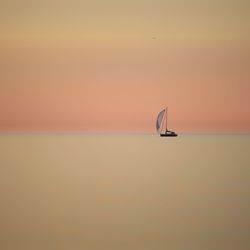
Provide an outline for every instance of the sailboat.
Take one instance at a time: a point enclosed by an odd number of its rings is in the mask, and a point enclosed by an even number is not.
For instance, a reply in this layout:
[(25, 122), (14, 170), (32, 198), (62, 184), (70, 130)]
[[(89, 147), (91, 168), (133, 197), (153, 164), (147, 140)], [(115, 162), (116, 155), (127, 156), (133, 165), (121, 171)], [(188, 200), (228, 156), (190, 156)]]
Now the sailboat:
[[(159, 136), (166, 137), (175, 137), (178, 135), (175, 132), (168, 130), (167, 125), (167, 119), (168, 109), (167, 107), (164, 109), (158, 114), (156, 122), (156, 128), (157, 132), (161, 135)], [(165, 120), (165, 132), (163, 132), (163, 128), (164, 120)], [(164, 118), (165, 116), (165, 119)]]

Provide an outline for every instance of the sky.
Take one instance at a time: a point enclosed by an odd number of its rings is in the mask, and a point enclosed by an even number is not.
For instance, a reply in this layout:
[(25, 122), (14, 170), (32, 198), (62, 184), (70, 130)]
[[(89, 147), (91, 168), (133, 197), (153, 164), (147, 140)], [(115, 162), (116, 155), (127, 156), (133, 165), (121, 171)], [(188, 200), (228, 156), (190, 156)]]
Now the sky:
[(155, 132), (155, 121), (158, 112), (168, 105), (168, 128), (180, 132), (221, 132), (225, 133), (250, 132), (250, 2), (245, 0), (204, 0), (200, 1), (160, 0), (128, 0), (124, 1), (105, 0), (79, 1), (73, 0), (49, 1), (23, 0), (0, 0), (0, 132), (68, 131), (77, 132)]

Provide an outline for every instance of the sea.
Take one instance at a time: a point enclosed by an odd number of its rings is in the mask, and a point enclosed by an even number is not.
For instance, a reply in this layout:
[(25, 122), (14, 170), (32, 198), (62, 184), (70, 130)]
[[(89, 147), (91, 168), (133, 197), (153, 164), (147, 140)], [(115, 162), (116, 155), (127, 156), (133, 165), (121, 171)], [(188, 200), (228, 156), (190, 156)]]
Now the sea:
[(62, 134), (0, 134), (0, 249), (9, 250), (154, 250), (250, 250), (250, 134), (223, 134), (182, 134), (175, 138), (164, 138), (151, 134)]

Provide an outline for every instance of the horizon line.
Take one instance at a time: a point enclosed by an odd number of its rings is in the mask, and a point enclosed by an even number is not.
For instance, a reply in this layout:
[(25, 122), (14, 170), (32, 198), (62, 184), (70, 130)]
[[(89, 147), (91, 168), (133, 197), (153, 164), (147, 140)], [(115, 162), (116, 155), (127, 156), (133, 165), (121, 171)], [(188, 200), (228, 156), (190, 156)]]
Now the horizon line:
[[(153, 135), (157, 136), (160, 135), (156, 132), (125, 132), (121, 131), (117, 132), (113, 132), (99, 131), (101, 132), (93, 131), (89, 132), (79, 131), (7, 131), (5, 132), (0, 132), (0, 136), (17, 135), (101, 135), (99, 136), (106, 135), (123, 135), (128, 136), (139, 135), (143, 136), (144, 135)], [(209, 132), (206, 131), (202, 132), (177, 132), (177, 134), (181, 136), (200, 135), (207, 135), (205, 136), (214, 135), (250, 135), (250, 131), (248, 132)]]

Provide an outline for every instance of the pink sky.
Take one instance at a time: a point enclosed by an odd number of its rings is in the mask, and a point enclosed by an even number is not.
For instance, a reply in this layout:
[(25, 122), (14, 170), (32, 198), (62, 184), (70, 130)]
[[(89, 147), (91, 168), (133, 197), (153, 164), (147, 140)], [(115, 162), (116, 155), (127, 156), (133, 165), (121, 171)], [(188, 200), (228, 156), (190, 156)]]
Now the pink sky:
[[(149, 22), (150, 6), (142, 10), (131, 5), (124, 10), (118, 6), (114, 6), (112, 1), (104, 9), (92, 7), (86, 18), (79, 10), (79, 6), (73, 6), (68, 2), (59, 9), (55, 6), (31, 6), (27, 5), (14, 7), (6, 4), (2, 18), (0, 36), (0, 131), (43, 131), (124, 132), (154, 132), (157, 113), (167, 105), (169, 109), (169, 128), (181, 132), (250, 132), (250, 72), (250, 55), (249, 38), (246, 34), (246, 22), (249, 18), (241, 5), (236, 16), (232, 15), (230, 6), (223, 9), (218, 9), (218, 13), (201, 6), (199, 10), (186, 8), (179, 10), (177, 5), (166, 20), (167, 9), (163, 10), (160, 5), (154, 10), (152, 22)], [(132, 11), (133, 15), (128, 19), (126, 14)], [(69, 6), (72, 16), (66, 11)], [(208, 15), (197, 15), (200, 11)], [(220, 13), (224, 15), (222, 21)], [(117, 11), (122, 13), (116, 16)]]

